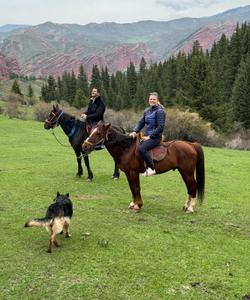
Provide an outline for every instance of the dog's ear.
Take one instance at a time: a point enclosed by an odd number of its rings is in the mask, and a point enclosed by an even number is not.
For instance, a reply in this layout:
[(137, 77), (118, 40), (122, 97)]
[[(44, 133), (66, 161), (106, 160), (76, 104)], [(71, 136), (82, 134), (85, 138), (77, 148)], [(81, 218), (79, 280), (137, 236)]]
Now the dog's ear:
[(57, 191), (57, 198), (60, 194), (59, 191), (58, 193)]
[(66, 197), (69, 197), (69, 193), (68, 194), (67, 192)]

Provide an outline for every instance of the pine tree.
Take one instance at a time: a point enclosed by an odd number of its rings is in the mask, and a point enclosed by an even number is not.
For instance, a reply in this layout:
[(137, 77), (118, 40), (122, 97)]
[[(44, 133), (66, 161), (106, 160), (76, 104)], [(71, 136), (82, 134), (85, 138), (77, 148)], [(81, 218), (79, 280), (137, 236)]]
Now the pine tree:
[(53, 76), (51, 75), (50, 74), (47, 81), (48, 95), (48, 101), (50, 102), (56, 100), (56, 82)]
[(73, 104), (76, 94), (77, 82), (75, 75), (73, 70), (72, 70), (70, 78), (69, 91), (69, 103), (72, 104)]
[(76, 92), (76, 94), (73, 102), (73, 106), (79, 109), (86, 106), (87, 104), (87, 99), (85, 95), (84, 94), (82, 89), (78, 88)]
[(69, 73), (65, 71), (63, 74), (62, 79), (62, 99), (67, 102), (70, 103), (71, 98), (70, 97), (70, 81), (71, 77)]
[(57, 88), (56, 92), (57, 96), (56, 97), (58, 102), (60, 102), (63, 98), (63, 83), (60, 77), (61, 76), (58, 76), (57, 81)]
[(237, 74), (235, 82), (233, 87), (232, 98), (232, 99), (234, 110), (235, 121), (237, 121), (241, 123), (243, 127), (243, 128), (250, 129), (250, 55), (248, 54), (246, 58), (247, 59), (242, 58), (238, 74)]
[(81, 89), (83, 91), (83, 95), (86, 97), (90, 96), (89, 95), (89, 89), (87, 77), (85, 72), (84, 69), (83, 65), (81, 64), (79, 69), (79, 73), (77, 79), (77, 89)]
[(31, 84), (29, 84), (28, 87), (28, 93), (27, 93), (29, 98), (32, 98), (33, 96), (33, 90)]
[(140, 62), (139, 69), (139, 74), (141, 75), (145, 72), (147, 65), (146, 61), (145, 61), (144, 57), (142, 57)]
[(18, 94), (22, 96), (23, 95), (20, 88), (18, 81), (15, 79), (12, 85), (11, 90), (13, 93)]
[(93, 65), (91, 78), (90, 89), (92, 89), (94, 87), (101, 89), (101, 78), (99, 70), (97, 65)]
[(134, 64), (131, 61), (130, 64), (127, 68), (127, 79), (129, 94), (129, 98), (127, 103), (128, 107), (131, 107), (133, 105), (133, 101), (135, 97), (137, 86), (137, 73), (136, 73)]

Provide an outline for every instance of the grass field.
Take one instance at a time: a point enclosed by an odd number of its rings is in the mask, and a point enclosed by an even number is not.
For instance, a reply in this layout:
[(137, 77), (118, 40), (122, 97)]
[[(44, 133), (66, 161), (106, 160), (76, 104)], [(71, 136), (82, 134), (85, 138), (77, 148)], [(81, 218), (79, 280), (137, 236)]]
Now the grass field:
[[(131, 196), (124, 174), (119, 181), (114, 182), (110, 179), (113, 169), (112, 159), (106, 150), (92, 153), (90, 157), (91, 166), (95, 177), (92, 183), (86, 182), (86, 171), (83, 178), (76, 178), (76, 163), (72, 148), (64, 148), (57, 143), (50, 132), (44, 130), (42, 123), (30, 121), (9, 120), (0, 116), (0, 219), (2, 232), (1, 241), (0, 299), (241, 299), (250, 292), (250, 152), (210, 148), (205, 148), (206, 164), (206, 196), (203, 206), (198, 207), (194, 214), (185, 214), (182, 209), (186, 196), (184, 185), (178, 172), (169, 172), (162, 175), (141, 179), (142, 194), (144, 201), (143, 210), (136, 215), (127, 209)], [(52, 254), (47, 254), (48, 233), (42, 228), (22, 228), (26, 220), (33, 217), (43, 217), (48, 206), (52, 201), (57, 191), (64, 193), (69, 192), (74, 205), (74, 214), (71, 225), (72, 238), (68, 239), (59, 236), (60, 247), (54, 250)], [(59, 127), (55, 132), (63, 142), (68, 142)]]

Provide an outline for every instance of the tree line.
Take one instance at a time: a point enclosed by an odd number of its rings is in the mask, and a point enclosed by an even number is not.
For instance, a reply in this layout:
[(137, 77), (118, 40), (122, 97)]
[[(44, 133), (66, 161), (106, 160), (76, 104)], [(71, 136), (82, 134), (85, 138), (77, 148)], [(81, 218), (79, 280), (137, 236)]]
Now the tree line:
[(162, 104), (167, 107), (174, 106), (198, 112), (205, 119), (211, 122), (215, 128), (225, 132), (232, 129), (233, 123), (237, 122), (244, 128), (250, 129), (250, 24), (245, 23), (240, 26), (238, 24), (230, 40), (223, 34), (218, 42), (215, 42), (210, 50), (204, 51), (198, 41), (194, 42), (192, 50), (188, 55), (182, 52), (161, 62), (148, 65), (143, 57), (137, 69), (132, 61), (125, 71), (118, 71), (110, 75), (107, 67), (99, 69), (97, 65), (93, 65), (90, 81), (88, 81), (83, 65), (81, 65), (77, 76), (73, 72), (66, 72), (56, 79), (50, 75), (41, 90), (41, 98), (47, 102), (55, 100), (59, 102), (63, 100), (78, 108), (85, 106), (89, 97), (90, 89), (95, 86), (101, 89), (103, 97), (107, 106), (115, 110), (128, 109), (140, 110), (146, 107), (149, 93), (156, 90), (159, 94)]

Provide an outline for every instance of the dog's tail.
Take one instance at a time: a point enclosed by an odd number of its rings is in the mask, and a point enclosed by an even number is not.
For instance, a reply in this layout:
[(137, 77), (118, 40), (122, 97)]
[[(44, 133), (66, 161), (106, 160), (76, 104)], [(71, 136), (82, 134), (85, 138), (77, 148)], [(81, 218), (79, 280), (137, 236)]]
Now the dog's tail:
[(53, 220), (45, 217), (43, 218), (38, 218), (32, 219), (26, 222), (24, 226), (25, 227), (47, 227), (51, 222)]

